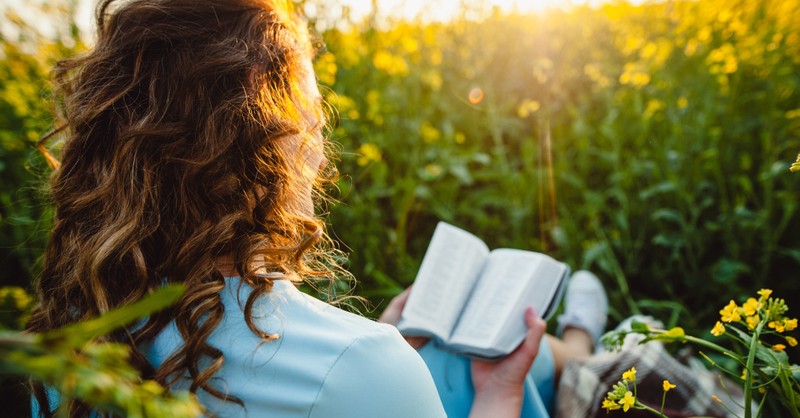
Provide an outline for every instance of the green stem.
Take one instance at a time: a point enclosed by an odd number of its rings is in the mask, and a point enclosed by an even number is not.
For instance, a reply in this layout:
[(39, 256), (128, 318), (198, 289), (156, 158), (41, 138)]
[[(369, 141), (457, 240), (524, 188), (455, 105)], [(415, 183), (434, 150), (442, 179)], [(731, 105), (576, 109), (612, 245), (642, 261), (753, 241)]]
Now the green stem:
[(669, 418), (661, 412), (641, 403), (637, 402), (636, 406), (640, 409), (646, 410), (655, 414), (663, 418)]
[(744, 387), (744, 400), (745, 418), (751, 418), (752, 413), (751, 408), (752, 391), (753, 373), (753, 369), (756, 349), (759, 342), (759, 337), (765, 321), (761, 321), (753, 332), (746, 364), (746, 376)]
[(695, 337), (686, 335), (685, 340), (694, 344), (702, 346), (711, 349), (720, 353), (724, 355), (731, 355), (731, 351), (721, 346), (700, 338)]
[[(773, 380), (772, 382), (769, 382), (770, 389), (776, 391), (779, 396), (785, 400), (784, 404), (789, 410), (794, 418), (800, 418), (800, 410), (798, 410), (798, 403), (795, 398), (793, 388), (790, 386), (788, 391), (784, 391), (781, 383)], [(764, 400), (763, 398), (759, 408), (759, 415), (763, 406)], [(785, 371), (779, 371), (779, 373), (783, 373)]]

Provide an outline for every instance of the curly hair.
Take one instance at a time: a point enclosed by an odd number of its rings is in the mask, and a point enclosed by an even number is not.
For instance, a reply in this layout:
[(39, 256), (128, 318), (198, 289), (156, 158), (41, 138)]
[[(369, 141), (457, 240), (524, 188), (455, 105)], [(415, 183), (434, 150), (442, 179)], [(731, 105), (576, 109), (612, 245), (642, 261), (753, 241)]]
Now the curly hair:
[[(39, 333), (84, 320), (138, 299), (169, 282), (184, 282), (187, 290), (179, 302), (169, 310), (150, 316), (145, 324), (103, 337), (130, 346), (133, 363), (146, 378), (153, 378), (167, 386), (186, 374), (191, 378), (191, 391), (203, 390), (219, 398), (240, 402), (209, 384), (224, 362), (222, 351), (206, 342), (225, 314), (219, 293), (226, 284), (217, 262), (222, 257), (231, 260), (236, 271), (254, 289), (243, 307), (249, 329), (267, 341), (275, 337), (254, 325), (251, 310), (255, 299), (270, 291), (276, 272), (291, 279), (332, 278), (338, 270), (322, 221), (301, 207), (310, 186), (297, 173), (302, 153), (288, 151), (277, 143), (285, 139), (307, 147), (321, 127), (307, 115), (323, 116), (322, 104), (308, 99), (298, 86), (314, 50), (307, 29), (287, 3), (278, 0), (102, 0), (97, 9), (97, 43), (86, 55), (58, 62), (54, 71), (58, 114), (66, 140), (50, 183), (55, 210), (54, 227), (43, 258), (43, 270), (37, 283), (38, 301), (27, 328)], [(150, 365), (138, 347), (152, 339), (173, 320), (186, 343), (156, 370)], [(89, 408), (75, 401), (68, 406), (71, 416), (87, 416)], [(45, 414), (50, 411), (41, 385), (34, 390)], [(319, 194), (324, 175), (317, 177), (313, 192)]]

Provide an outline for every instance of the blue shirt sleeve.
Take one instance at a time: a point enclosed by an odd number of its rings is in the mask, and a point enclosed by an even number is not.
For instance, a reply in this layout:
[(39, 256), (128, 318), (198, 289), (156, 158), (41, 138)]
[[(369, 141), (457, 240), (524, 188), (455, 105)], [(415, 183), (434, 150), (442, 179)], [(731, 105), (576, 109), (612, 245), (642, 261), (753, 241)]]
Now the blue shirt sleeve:
[(329, 371), (308, 418), (348, 418), (361, 416), (379, 418), (442, 417), (446, 416), (431, 376), (421, 358), (402, 338), (393, 328), (385, 332), (375, 333), (358, 338), (344, 351)]
[[(454, 354), (439, 347), (434, 342), (430, 342), (421, 348), (419, 353), (424, 360), (433, 378), (443, 405), (448, 417), (453, 418), (468, 417), (473, 403), (475, 394), (472, 383), (470, 358)], [(542, 345), (533, 367), (526, 378), (523, 388), (523, 403), (520, 417), (528, 418), (549, 418), (550, 415), (539, 393), (538, 382), (534, 382), (534, 377), (541, 378), (544, 385), (552, 385), (552, 374), (554, 370), (552, 363), (552, 357), (546, 339), (542, 339)], [(541, 363), (537, 367), (536, 362)]]

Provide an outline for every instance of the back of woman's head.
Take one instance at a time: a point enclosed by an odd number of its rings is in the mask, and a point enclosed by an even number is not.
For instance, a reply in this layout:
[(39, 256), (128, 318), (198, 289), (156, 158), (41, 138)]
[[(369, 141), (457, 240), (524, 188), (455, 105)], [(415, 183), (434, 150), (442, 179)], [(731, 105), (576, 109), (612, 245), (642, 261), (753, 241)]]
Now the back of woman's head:
[[(171, 311), (154, 316), (130, 337), (113, 336), (131, 346), (144, 374), (148, 368), (136, 345), (151, 338), (171, 320), (175, 320), (187, 344), (152, 375), (164, 382), (185, 371), (193, 378), (193, 390), (202, 389), (224, 397), (207, 384), (222, 363), (222, 353), (204, 342), (222, 318), (222, 307), (218, 294), (226, 283), (216, 264), (224, 256), (255, 290), (246, 305), (248, 326), (265, 337), (251, 322), (249, 311), (253, 298), (270, 290), (271, 282), (255, 273), (257, 269), (300, 277), (325, 275), (325, 252), (313, 250), (323, 234), (320, 221), (300, 206), (309, 186), (296, 172), (304, 155), (278, 143), (289, 140), (301, 148), (318, 136), (319, 102), (309, 99), (299, 87), (312, 53), (306, 27), (278, 0), (103, 0), (97, 11), (97, 44), (85, 55), (59, 63), (55, 70), (57, 101), (65, 139), (58, 168), (50, 180), (56, 212), (52, 236), (45, 253), (38, 289), (40, 301), (28, 328), (40, 332), (85, 319), (141, 297), (168, 281), (186, 282), (188, 291)], [(198, 363), (201, 357), (211, 358), (211, 366), (202, 370)]]

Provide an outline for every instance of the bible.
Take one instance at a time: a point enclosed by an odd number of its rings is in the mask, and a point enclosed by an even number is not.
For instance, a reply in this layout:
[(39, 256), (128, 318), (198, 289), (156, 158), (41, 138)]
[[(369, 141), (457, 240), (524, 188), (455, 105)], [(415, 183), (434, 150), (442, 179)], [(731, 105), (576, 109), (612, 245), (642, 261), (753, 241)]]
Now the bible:
[(397, 327), (404, 336), (428, 336), (450, 351), (482, 359), (497, 359), (510, 353), (524, 340), (527, 330), (524, 320), (524, 309), (530, 305), (546, 320), (554, 313), (563, 294), (569, 273), (569, 266), (544, 254), (514, 249), (496, 249), (491, 251), (479, 237), (441, 221), (436, 227)]

